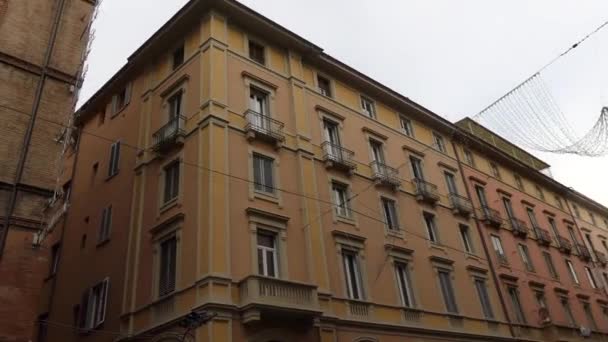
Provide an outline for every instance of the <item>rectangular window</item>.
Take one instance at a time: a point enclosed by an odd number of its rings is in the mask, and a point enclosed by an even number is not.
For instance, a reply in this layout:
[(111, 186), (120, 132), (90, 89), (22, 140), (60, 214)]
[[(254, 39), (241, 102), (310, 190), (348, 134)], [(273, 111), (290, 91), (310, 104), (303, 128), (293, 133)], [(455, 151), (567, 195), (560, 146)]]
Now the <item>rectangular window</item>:
[(560, 278), (557, 272), (550, 253), (546, 251), (543, 251), (542, 253), (548, 270), (552, 278), (556, 279)]
[(513, 219), (514, 217), (514, 213), (510, 199), (506, 197), (503, 197), (502, 199), (505, 210), (509, 219)]
[(408, 265), (404, 263), (395, 263), (395, 270), (398, 282), (399, 291), (401, 296), (402, 302), (404, 306), (410, 308), (415, 306), (414, 298), (413, 297), (411, 287), (411, 282), (408, 267)]
[(597, 330), (597, 326), (594, 318), (590, 304), (591, 303), (585, 302), (582, 303), (582, 304), (585, 315), (590, 326), (593, 330)]
[(351, 217), (351, 212), (350, 205), (348, 197), (348, 187), (342, 183), (332, 182), (332, 189), (333, 193), (336, 212), (338, 216), (349, 218)]
[(485, 317), (489, 319), (494, 319), (494, 316), (486, 285), (486, 280), (479, 278), (475, 278), (474, 282), (477, 292), (482, 308)]
[(527, 271), (532, 272), (536, 271), (535, 270), (532, 261), (531, 257), (530, 259), (529, 251), (526, 245), (520, 244), (518, 244), (518, 250), (523, 263)]
[(364, 114), (371, 118), (375, 118), (376, 117), (376, 113), (375, 104), (372, 100), (363, 96), (361, 96), (361, 104)]
[(522, 180), (520, 176), (516, 174), (515, 173), (514, 177), (517, 188), (522, 191), (526, 191), (524, 189), (524, 185)]
[(185, 55), (184, 45), (181, 45), (173, 51), (172, 58), (172, 67), (174, 71), (176, 69), (184, 63), (184, 59)]
[(540, 291), (535, 291), (535, 297), (537, 304), (540, 309), (547, 309), (546, 299), (545, 296), (544, 292)]
[(570, 307), (568, 299), (564, 297), (563, 296), (560, 300), (560, 304), (561, 304), (565, 314), (570, 324), (570, 326), (574, 327), (577, 325)]
[(118, 142), (114, 142), (111, 146), (111, 149), (109, 165), (108, 174), (109, 177), (116, 175), (119, 171), (120, 149), (121, 145), (120, 141), (116, 141)]
[(596, 221), (595, 217), (593, 213), (589, 211), (588, 214), (593, 225), (596, 225)]
[[(336, 122), (325, 119), (323, 120), (325, 136), (326, 140), (331, 143), (332, 147), (340, 147), (341, 145), (339, 133), (339, 126)], [(341, 151), (340, 149), (332, 150), (332, 154), (337, 157), (341, 156), (340, 155)]]
[(268, 93), (265, 92), (254, 87), (250, 87), (249, 109), (260, 115), (255, 115), (252, 119), (252, 124), (257, 128), (269, 128), (269, 121), (265, 117), (270, 117), (268, 102)]
[(508, 286), (507, 288), (510, 301), (511, 301), (512, 308), (515, 314), (515, 319), (516, 323), (522, 324), (526, 324), (526, 321), (524, 313), (521, 304), (519, 296), (519, 293), (517, 288), (512, 286)]
[(446, 308), (447, 312), (452, 313), (458, 313), (458, 309), (453, 288), (451, 280), (451, 273), (446, 270), (439, 270), (438, 273), (439, 281), (441, 289), (442, 294)]
[(488, 212), (488, 208), (489, 208), (487, 200), (485, 193), (484, 187), (483, 187), (479, 185), (475, 185), (475, 190), (480, 203), (480, 205), (483, 211), (487, 216)]
[(526, 210), (530, 223), (533, 228), (538, 227), (538, 225), (534, 211), (532, 208), (527, 207)]
[(110, 205), (102, 210), (102, 213), (100, 229), (98, 237), (98, 243), (101, 243), (106, 241), (110, 239), (111, 228), (112, 222), (112, 206)]
[(475, 252), (470, 234), (469, 227), (465, 225), (461, 224), (459, 226), (459, 230), (461, 238), (463, 243), (464, 249), (467, 253), (473, 253)]
[(558, 207), (563, 210), (564, 209), (563, 204), (560, 197), (556, 196), (555, 197), (555, 201)]
[(568, 269), (572, 278), (572, 279), (576, 284), (580, 284), (580, 282), (577, 275), (573, 265), (571, 261), (567, 259), (565, 261)]
[(399, 230), (398, 215), (397, 217), (396, 205), (395, 201), (383, 197), (381, 200), (385, 221), (387, 226), (389, 230), (393, 230), (395, 231)]
[(176, 274), (177, 238), (174, 236), (165, 240), (160, 243), (159, 281), (158, 293), (160, 297), (170, 294), (175, 290), (176, 284)]
[(409, 157), (412, 169), (412, 174), (413, 172), (414, 179), (420, 180), (424, 180), (424, 174), (422, 165), (422, 161), (418, 158), (411, 156)]
[(404, 133), (405, 134), (410, 137), (414, 137), (413, 125), (412, 124), (411, 120), (402, 115), (400, 115), (400, 122), (401, 128)]
[(446, 153), (446, 148), (443, 136), (442, 136), (436, 132), (433, 132), (432, 135), (433, 135), (434, 147), (439, 151), (443, 153)]
[(112, 114), (116, 114), (129, 104), (130, 100), (131, 90), (131, 84), (129, 83), (116, 94), (112, 97)]
[(541, 187), (537, 185), (535, 185), (535, 187), (537, 194), (538, 198), (542, 199), (540, 200), (545, 200), (544, 192), (543, 191)]
[(257, 247), (258, 269), (258, 274), (269, 277), (277, 277), (278, 275), (277, 249), (276, 242), (276, 235), (272, 233), (263, 231), (259, 231), (257, 234)]
[(572, 206), (576, 217), (579, 218), (581, 217), (578, 207), (574, 204)]
[(250, 39), (248, 43), (249, 51), (249, 55), (250, 59), (260, 64), (265, 65), (265, 50), (264, 46), (258, 43), (251, 40)]
[(60, 245), (59, 243), (52, 245), (51, 254), (51, 261), (49, 275), (52, 276), (56, 274), (58, 268), (60, 251)]
[(347, 290), (349, 298), (353, 299), (362, 300), (363, 298), (363, 294), (361, 282), (361, 278), (358, 260), (358, 256), (356, 252), (348, 250), (342, 250), (344, 267)]
[(275, 190), (274, 185), (274, 161), (273, 159), (257, 154), (253, 154), (253, 162), (254, 186), (256, 191), (258, 191), (270, 194), (274, 194)]
[(502, 263), (506, 264), (507, 262), (507, 258), (502, 245), (501, 241), (499, 237), (495, 235), (491, 235), (491, 239), (493, 248), (495, 251), (497, 255), (497, 257), (500, 263)]
[(502, 179), (501, 178), (500, 172), (498, 166), (494, 162), (490, 162), (490, 166), (492, 173), (493, 176), (498, 179)]
[(558, 229), (555, 220), (551, 217), (547, 217), (549, 224), (554, 235), (557, 238), (559, 235)]
[(383, 150), (383, 144), (380, 142), (376, 140), (370, 139), (370, 145), (372, 152), (373, 160), (376, 162), (383, 164), (385, 163), (384, 155)]
[(179, 161), (174, 161), (164, 168), (164, 191), (163, 200), (165, 204), (174, 199), (177, 198), (179, 191), (180, 167)]
[(475, 161), (473, 153), (468, 149), (463, 149), (463, 150), (465, 161), (467, 164), (473, 167), (475, 167)]
[(171, 96), (167, 101), (169, 108), (169, 121), (172, 121), (180, 117), (182, 113), (182, 101), (183, 93), (182, 91), (178, 91), (178, 92)]
[(571, 226), (567, 226), (568, 234), (569, 232), (570, 238), (571, 238), (573, 243), (576, 244), (578, 243), (575, 232), (574, 233), (574, 228)]
[(109, 284), (109, 278), (106, 279), (98, 283), (94, 286), (86, 290), (83, 296), (83, 299), (80, 306), (80, 319), (79, 326), (84, 329), (94, 329), (100, 326), (105, 320), (105, 316), (108, 296)]
[(436, 225), (435, 221), (435, 217), (434, 215), (430, 213), (424, 212), (423, 214), (429, 240), (433, 243), (438, 244), (440, 243)]
[(319, 91), (321, 94), (328, 97), (332, 97), (330, 80), (320, 75), (317, 75), (317, 80)]
[(444, 174), (448, 190), (449, 195), (458, 195), (458, 189), (456, 183), (455, 177), (452, 173), (448, 172), (444, 172)]
[(605, 240), (602, 240), (601, 242), (607, 254), (608, 254), (608, 245)]
[(595, 289), (598, 288), (595, 278), (590, 268), (586, 266), (585, 267), (585, 271), (588, 279), (591, 285), (591, 287)]

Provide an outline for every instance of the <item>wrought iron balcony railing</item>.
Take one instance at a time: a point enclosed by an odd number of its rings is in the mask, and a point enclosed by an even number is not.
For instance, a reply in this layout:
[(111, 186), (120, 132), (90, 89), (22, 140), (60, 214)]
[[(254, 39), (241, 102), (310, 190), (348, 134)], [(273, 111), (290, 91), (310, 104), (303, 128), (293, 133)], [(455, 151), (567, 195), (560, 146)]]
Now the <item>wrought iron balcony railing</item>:
[(533, 228), (535, 235), (537, 239), (537, 243), (541, 245), (548, 246), (551, 244), (551, 236), (548, 230), (546, 230), (536, 226), (533, 227)]
[(419, 178), (415, 178), (411, 181), (415, 184), (416, 197), (418, 201), (426, 202), (431, 204), (435, 204), (439, 199), (438, 189), (436, 185)]
[(572, 242), (568, 239), (560, 235), (557, 236), (560, 251), (561, 251), (568, 254), (571, 253), (572, 249)]
[(153, 150), (157, 151), (161, 151), (166, 149), (183, 143), (181, 140), (186, 134), (185, 128), (186, 118), (185, 116), (179, 115), (179, 116), (172, 118), (168, 123), (163, 126), (153, 134)]
[(497, 258), (500, 264), (505, 265), (509, 265), (508, 260), (505, 254), (499, 253), (497, 253)]
[(373, 174), (372, 176), (377, 183), (390, 186), (396, 189), (400, 184), (400, 180), (398, 176), (398, 171), (397, 169), (377, 161), (370, 162), (370, 166), (372, 169)]
[(595, 257), (596, 255), (597, 262), (603, 266), (606, 266), (608, 263), (608, 259), (604, 253), (599, 251), (594, 251)]
[(351, 173), (356, 169), (356, 164), (354, 160), (354, 152), (351, 151), (337, 144), (334, 144), (328, 141), (327, 141), (322, 144), (324, 155), (323, 157), (327, 168), (333, 167), (345, 170)]
[(246, 110), (245, 116), (247, 123), (245, 127), (249, 139), (259, 138), (273, 142), (280, 146), (285, 139), (283, 131), (284, 125), (283, 123), (270, 117), (270, 116), (262, 114), (252, 110)]
[(454, 213), (456, 213), (466, 217), (470, 216), (473, 210), (472, 202), (466, 197), (456, 194), (451, 193), (449, 196), (450, 200)]
[(587, 261), (591, 260), (591, 255), (590, 251), (586, 245), (578, 243), (580, 244), (577, 244), (577, 248), (579, 256), (582, 260)]
[(502, 226), (503, 222), (501, 214), (496, 210), (487, 206), (482, 206), (481, 209), (481, 215), (482, 219), (486, 225), (496, 228), (500, 228)]
[(527, 236), (528, 232), (528, 228), (525, 222), (524, 221), (514, 217), (510, 217), (509, 220), (513, 235), (518, 236), (524, 238)]

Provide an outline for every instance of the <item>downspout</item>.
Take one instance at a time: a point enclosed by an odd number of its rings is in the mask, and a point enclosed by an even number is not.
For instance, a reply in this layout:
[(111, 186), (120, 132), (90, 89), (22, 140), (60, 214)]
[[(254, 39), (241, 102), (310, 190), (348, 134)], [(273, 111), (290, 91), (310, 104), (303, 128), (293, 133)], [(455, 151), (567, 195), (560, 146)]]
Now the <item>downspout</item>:
[[(503, 313), (506, 319), (512, 337), (517, 337), (514, 332), (511, 320), (508, 313), (502, 291), (499, 285), (499, 280), (496, 274), (492, 259), (490, 256), (489, 250), (485, 239), (475, 210), (473, 208), (473, 217), (486, 257), (495, 288), (496, 288)], [(469, 188), (469, 184), (466, 179), (461, 161), (455, 144), (453, 140), (451, 140), (452, 147), (457, 160), (458, 166), (465, 188), (467, 196), (472, 203), (472, 199), (471, 192)]]
[(21, 181), (28, 152), (31, 141), (33, 130), (38, 112), (44, 87), (53, 50), (55, 45), (61, 17), (65, 4), (65, 0), (58, 0), (58, 6), (54, 17), (54, 21), (48, 46), (46, 50), (40, 78), (38, 82), (32, 109), (31, 116), (25, 135), (17, 167), (16, 175), (9, 201), (6, 209), (4, 226), (0, 232), (0, 260), (2, 258), (9, 230), (10, 219), (14, 212), (19, 185)]

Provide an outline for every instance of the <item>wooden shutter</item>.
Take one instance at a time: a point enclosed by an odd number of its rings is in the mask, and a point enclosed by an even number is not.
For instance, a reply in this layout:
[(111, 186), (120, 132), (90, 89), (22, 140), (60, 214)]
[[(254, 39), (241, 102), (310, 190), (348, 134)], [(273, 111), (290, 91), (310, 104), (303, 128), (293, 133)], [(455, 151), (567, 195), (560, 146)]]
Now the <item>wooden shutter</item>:
[(114, 174), (118, 172), (119, 168), (120, 153), (120, 149), (121, 145), (120, 141), (118, 141), (115, 143), (115, 147), (114, 166)]
[(159, 296), (163, 296), (173, 292), (175, 288), (176, 268), (176, 238), (173, 237), (161, 243), (161, 247), (159, 281)]
[(81, 299), (81, 302), (78, 314), (79, 314), (78, 319), (78, 328), (83, 329), (87, 328), (86, 327), (87, 321), (88, 305), (89, 295), (90, 297), (89, 289), (88, 289), (83, 292)]
[(101, 298), (100, 297), (99, 303), (97, 319), (96, 326), (98, 326), (102, 324), (105, 320), (106, 309), (107, 303), (108, 294), (110, 282), (109, 277), (106, 277), (102, 283), (102, 286), (100, 294)]

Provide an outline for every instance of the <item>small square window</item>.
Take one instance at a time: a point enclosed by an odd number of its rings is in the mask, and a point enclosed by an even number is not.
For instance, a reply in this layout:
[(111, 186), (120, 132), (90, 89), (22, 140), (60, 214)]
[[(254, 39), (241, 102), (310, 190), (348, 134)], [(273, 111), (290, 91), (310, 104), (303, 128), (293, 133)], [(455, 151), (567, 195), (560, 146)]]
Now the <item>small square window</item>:
[(411, 120), (401, 115), (400, 118), (400, 120), (401, 128), (404, 133), (405, 134), (410, 137), (414, 137), (414, 133), (412, 124)]
[(370, 99), (363, 96), (361, 96), (361, 103), (362, 109), (365, 115), (371, 118), (376, 118), (376, 112), (375, 103)]
[(332, 97), (331, 86), (330, 80), (320, 75), (317, 75), (317, 80), (319, 91), (322, 95), (329, 97)]
[(184, 47), (182, 44), (181, 46), (177, 48), (173, 51), (172, 58), (172, 65), (174, 71), (176, 69), (184, 63), (185, 51)]
[(254, 61), (260, 64), (265, 65), (265, 47), (262, 45), (256, 42), (249, 40), (249, 57)]

